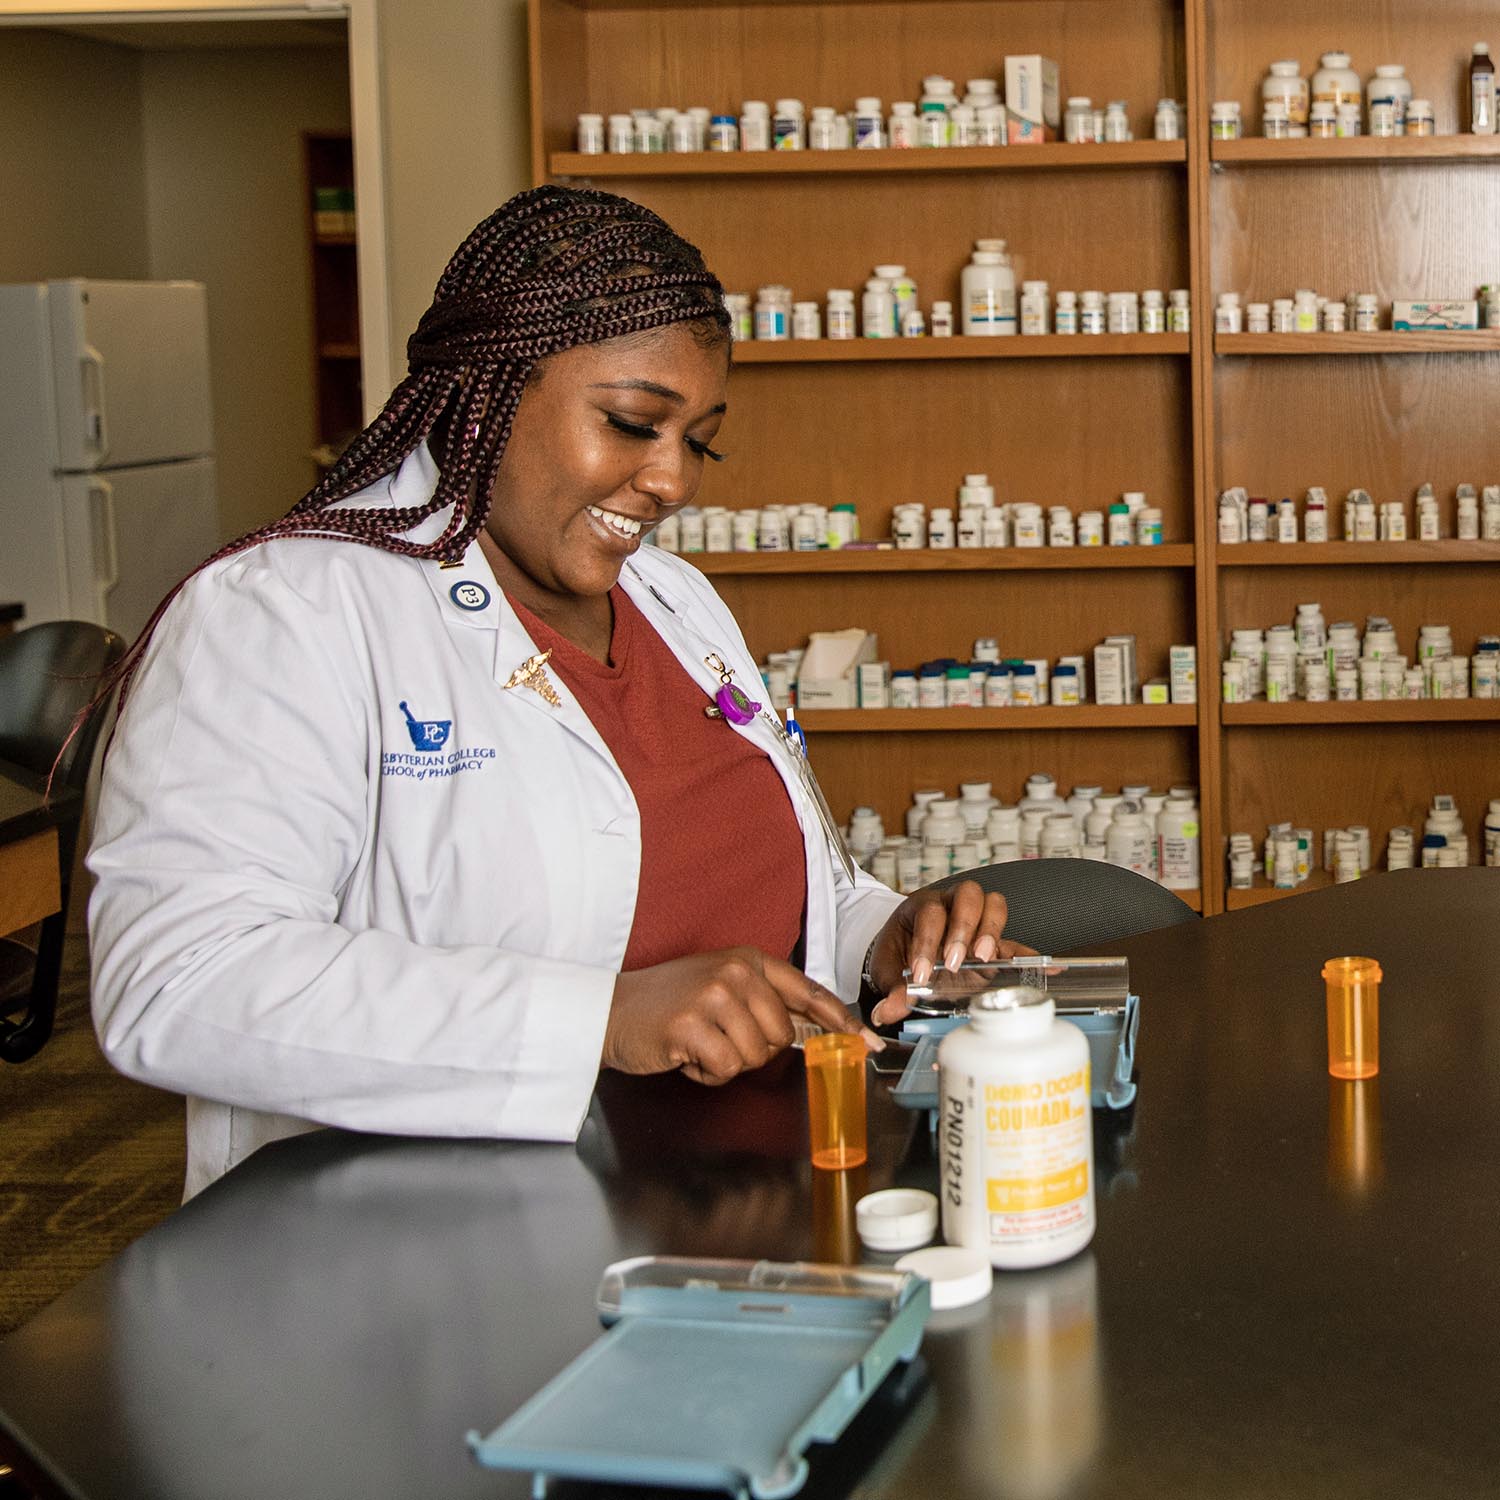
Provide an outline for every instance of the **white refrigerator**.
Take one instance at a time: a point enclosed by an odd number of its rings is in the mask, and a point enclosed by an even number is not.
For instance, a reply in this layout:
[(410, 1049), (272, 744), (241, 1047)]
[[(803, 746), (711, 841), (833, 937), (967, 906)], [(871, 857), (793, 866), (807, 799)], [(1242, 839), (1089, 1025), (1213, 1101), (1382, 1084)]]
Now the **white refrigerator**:
[(201, 283), (72, 280), (0, 286), (0, 599), (24, 603), (26, 625), (57, 619), (90, 619), (133, 641), (166, 591), (220, 544), (212, 433), (205, 287)]

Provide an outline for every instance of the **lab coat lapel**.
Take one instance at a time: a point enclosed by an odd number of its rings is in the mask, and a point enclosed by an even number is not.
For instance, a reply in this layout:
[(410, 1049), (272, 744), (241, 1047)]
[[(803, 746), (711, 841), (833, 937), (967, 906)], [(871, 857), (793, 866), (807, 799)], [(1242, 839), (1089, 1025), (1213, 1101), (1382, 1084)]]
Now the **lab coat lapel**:
[(557, 671), (543, 669), (558, 701), (551, 704), (535, 689), (519, 681), (523, 667), (541, 653), (503, 593), (477, 541), (469, 546), (461, 563), (422, 565), (439, 604), (450, 623), (462, 628), (493, 631), (495, 635), (492, 675), (508, 704), (544, 716), (584, 742), (613, 765), (613, 759), (599, 733)]
[[(766, 698), (757, 666), (732, 652), (729, 641), (705, 633), (700, 611), (680, 595), (648, 579), (629, 562), (621, 573), (621, 585), (649, 620), (690, 677), (705, 692), (706, 706), (711, 705), (721, 684), (719, 676), (706, 662), (709, 654), (716, 654), (734, 670), (734, 680), (754, 701)], [(775, 763), (786, 751), (778, 733), (761, 713), (748, 725), (731, 726), (771, 755)]]

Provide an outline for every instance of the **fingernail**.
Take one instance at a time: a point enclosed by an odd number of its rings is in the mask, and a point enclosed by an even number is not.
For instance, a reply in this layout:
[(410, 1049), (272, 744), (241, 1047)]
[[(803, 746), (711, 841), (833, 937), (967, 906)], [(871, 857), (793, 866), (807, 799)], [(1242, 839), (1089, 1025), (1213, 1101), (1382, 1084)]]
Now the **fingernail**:
[(947, 950), (945, 956), (945, 967), (951, 972), (957, 971), (965, 959), (965, 946), (959, 942), (954, 942)]
[(911, 972), (911, 979), (914, 984), (921, 985), (927, 984), (932, 974), (932, 962), (924, 956), (918, 958), (913, 962)]
[(996, 940), (987, 934), (977, 941), (973, 950), (973, 957), (979, 962), (988, 962), (995, 956), (996, 948)]
[(868, 1050), (875, 1052), (880, 1052), (884, 1050), (886, 1045), (886, 1041), (867, 1028), (861, 1026), (860, 1035), (864, 1040)]

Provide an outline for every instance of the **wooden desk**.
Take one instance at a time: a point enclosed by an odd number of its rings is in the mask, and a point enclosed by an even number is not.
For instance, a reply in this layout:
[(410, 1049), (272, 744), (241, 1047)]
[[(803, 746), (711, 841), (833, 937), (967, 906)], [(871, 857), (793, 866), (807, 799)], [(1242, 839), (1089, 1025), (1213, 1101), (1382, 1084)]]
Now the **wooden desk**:
[(44, 783), (19, 768), (0, 761), (0, 938), (56, 913), (60, 905), (60, 873), (55, 811), (44, 803)]
[[(1139, 1102), (1125, 1119), (1096, 1115), (1099, 1231), (1087, 1252), (1047, 1271), (1000, 1275), (989, 1303), (933, 1318), (912, 1378), (836, 1448), (817, 1452), (806, 1500), (857, 1494), (905, 1500), (1385, 1500), (1472, 1500), (1497, 1493), (1500, 1431), (1495, 1415), (1500, 1275), (1500, 978), (1487, 944), (1500, 908), (1500, 871), (1438, 870), (1386, 875), (1123, 942), (1142, 1001)], [(345, 1500), (525, 1496), (530, 1482), (473, 1468), (461, 1438), (508, 1415), (598, 1335), (593, 1289), (609, 1260), (648, 1252), (837, 1260), (856, 1255), (851, 1202), (869, 1187), (936, 1183), (927, 1127), (874, 1090), (869, 1166), (844, 1175), (809, 1171), (799, 1058), (714, 1092), (678, 1080), (609, 1080), (576, 1146), (404, 1140), (316, 1132), (263, 1150), (0, 1345), (0, 1437), (49, 1491), (83, 1500)], [(1373, 954), (1385, 966), (1379, 1079), (1348, 1085), (1327, 1078), (1321, 962), (1345, 952)]]

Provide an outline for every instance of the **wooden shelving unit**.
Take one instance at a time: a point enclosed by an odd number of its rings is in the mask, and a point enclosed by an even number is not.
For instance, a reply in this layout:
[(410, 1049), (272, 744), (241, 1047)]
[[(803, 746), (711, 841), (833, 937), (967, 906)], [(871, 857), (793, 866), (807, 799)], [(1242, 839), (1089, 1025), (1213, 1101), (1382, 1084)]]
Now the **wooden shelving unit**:
[(316, 472), (331, 462), (363, 424), (363, 409), (355, 233), (345, 230), (328, 230), (317, 223), (314, 195), (318, 189), (353, 189), (352, 138), (346, 134), (308, 133), (303, 138), (313, 330), (314, 386), (316, 405), (312, 463)]
[[(1458, 136), (1457, 104), (1473, 28), (1469, 5), (1333, 0), (1311, 13), (1289, 0), (1070, 0), (978, 6), (967, 0), (889, 0), (872, 28), (868, 8), (827, 0), (685, 6), (670, 0), (531, 0), (534, 176), (589, 181), (648, 203), (699, 245), (729, 291), (781, 281), (808, 299), (861, 283), (875, 262), (901, 261), (918, 282), (921, 304), (955, 297), (973, 238), (1005, 236), (1024, 276), (1061, 288), (1190, 288), (1194, 335), (740, 344), (724, 441), (734, 460), (708, 475), (700, 501), (733, 507), (808, 498), (856, 504), (865, 537), (887, 536), (891, 507), (907, 498), (949, 504), (964, 472), (988, 471), (1004, 499), (1099, 508), (1126, 490), (1146, 490), (1173, 542), (1156, 549), (697, 555), (759, 653), (801, 642), (809, 630), (865, 625), (895, 666), (963, 652), (974, 636), (997, 636), (1006, 655), (1084, 654), (1107, 633), (1137, 634), (1143, 677), (1164, 676), (1169, 645), (1197, 643), (1200, 704), (1193, 708), (854, 711), (805, 715), (815, 766), (837, 814), (867, 801), (895, 827), (914, 787), (984, 777), (1009, 799), (1033, 769), (1071, 781), (1198, 783), (1203, 803), (1204, 912), (1286, 893), (1227, 892), (1222, 849), (1229, 832), (1287, 819), (1312, 827), (1416, 823), (1434, 791), (1457, 795), (1473, 840), (1489, 795), (1500, 795), (1499, 715), (1490, 703), (1219, 705), (1218, 662), (1231, 627), (1289, 621), (1298, 602), (1319, 598), (1329, 621), (1385, 613), (1408, 644), (1422, 622), (1447, 620), (1461, 649), (1500, 625), (1500, 543), (1427, 542), (1219, 547), (1215, 497), (1232, 483), (1274, 499), (1321, 483), (1335, 500), (1354, 485), (1406, 503), (1424, 480), (1436, 486), (1450, 538), (1455, 484), (1500, 481), (1500, 424), (1493, 421), (1500, 333), (1212, 336), (1214, 294), (1230, 288), (1266, 301), (1302, 285), (1396, 297), (1465, 295), (1500, 276), (1492, 228), (1500, 219), (1500, 139)], [(861, 94), (908, 99), (923, 73), (995, 76), (1007, 52), (1042, 52), (1060, 62), (1063, 92), (1129, 98), (1135, 133), (1148, 138), (1156, 98), (1186, 101), (1184, 142), (903, 152), (581, 157), (572, 150), (576, 114), (666, 101), (722, 108), (783, 95), (844, 106)], [(1438, 137), (1395, 141), (1210, 142), (1209, 100), (1239, 98), (1247, 124), (1258, 121), (1259, 83), (1272, 57), (1299, 57), (1309, 73), (1332, 37), (1352, 49), (1361, 70), (1395, 56), (1438, 109)]]

